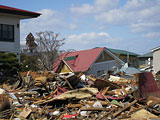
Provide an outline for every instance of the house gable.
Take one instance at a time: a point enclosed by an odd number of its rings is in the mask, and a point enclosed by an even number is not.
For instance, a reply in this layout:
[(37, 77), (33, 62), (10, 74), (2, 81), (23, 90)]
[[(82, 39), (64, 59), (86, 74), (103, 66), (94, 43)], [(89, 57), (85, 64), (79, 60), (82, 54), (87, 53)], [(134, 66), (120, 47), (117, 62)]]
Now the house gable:
[(60, 72), (61, 73), (71, 72), (70, 68), (65, 64), (64, 64)]
[(115, 60), (112, 56), (108, 54), (107, 54), (104, 50), (96, 61), (95, 63), (103, 62), (108, 61)]
[(59, 65), (55, 72), (58, 73), (63, 73), (70, 72), (74, 72), (72, 70), (67, 63), (63, 60), (59, 63)]

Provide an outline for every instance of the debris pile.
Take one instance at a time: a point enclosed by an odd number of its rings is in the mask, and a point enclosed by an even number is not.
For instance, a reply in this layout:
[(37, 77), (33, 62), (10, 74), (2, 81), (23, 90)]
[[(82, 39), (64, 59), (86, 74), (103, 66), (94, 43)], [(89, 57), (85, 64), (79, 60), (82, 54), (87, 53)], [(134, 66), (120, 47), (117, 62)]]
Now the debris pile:
[[(30, 71), (19, 74), (19, 80), (14, 84), (10, 85), (7, 81), (0, 86), (0, 119), (13, 119), (18, 120), (22, 119), (45, 120), (51, 120), (55, 119), (59, 120), (72, 119), (102, 120), (107, 119), (124, 119), (128, 120), (139, 119), (156, 119), (160, 118), (160, 103), (159, 88), (149, 89), (147, 92), (145, 87), (141, 83), (147, 84), (150, 81), (143, 82), (146, 78), (143, 76), (147, 76), (151, 79), (152, 77), (150, 73), (146, 73), (134, 74), (131, 79), (126, 79), (125, 75), (120, 75), (115, 74), (108, 77), (100, 78), (96, 78), (92, 76), (87, 76), (81, 73), (77, 75), (74, 73), (69, 73), (59, 74), (46, 71), (47, 72), (32, 72)], [(155, 86), (152, 80), (152, 88)], [(151, 85), (146, 87), (151, 88)]]

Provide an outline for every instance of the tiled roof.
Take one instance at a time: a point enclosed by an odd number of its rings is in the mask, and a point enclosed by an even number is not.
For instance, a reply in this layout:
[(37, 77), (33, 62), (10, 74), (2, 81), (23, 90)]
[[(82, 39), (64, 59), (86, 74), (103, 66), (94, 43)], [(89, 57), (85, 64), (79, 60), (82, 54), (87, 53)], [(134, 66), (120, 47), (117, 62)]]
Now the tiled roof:
[(124, 50), (114, 49), (110, 48), (106, 48), (109, 50), (113, 53), (123, 55), (127, 55), (138, 56), (140, 54), (138, 54)]

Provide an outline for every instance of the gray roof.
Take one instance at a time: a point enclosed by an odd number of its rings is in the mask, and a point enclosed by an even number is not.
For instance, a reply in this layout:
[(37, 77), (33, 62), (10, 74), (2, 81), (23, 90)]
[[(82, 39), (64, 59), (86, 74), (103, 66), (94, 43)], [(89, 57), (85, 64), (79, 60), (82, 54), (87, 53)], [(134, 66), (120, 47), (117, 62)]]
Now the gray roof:
[(142, 55), (137, 56), (140, 58), (142, 58), (147, 57), (145, 58), (153, 57), (153, 53), (150, 52)]
[(107, 49), (113, 53), (119, 54), (122, 55), (126, 55), (135, 56), (136, 56), (140, 55), (129, 51), (116, 49), (108, 48)]

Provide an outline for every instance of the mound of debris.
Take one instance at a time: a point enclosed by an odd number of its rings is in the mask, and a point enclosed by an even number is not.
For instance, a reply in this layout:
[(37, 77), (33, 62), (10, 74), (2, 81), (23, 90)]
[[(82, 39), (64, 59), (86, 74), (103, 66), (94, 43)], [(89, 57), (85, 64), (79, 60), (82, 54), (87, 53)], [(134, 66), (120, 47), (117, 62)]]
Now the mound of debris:
[(14, 84), (10, 85), (7, 81), (0, 86), (0, 119), (13, 119), (18, 120), (22, 119), (45, 120), (51, 120), (55, 119), (59, 120), (72, 119), (100, 120), (113, 119), (124, 119), (128, 120), (139, 119), (160, 119), (160, 91), (153, 76), (151, 72), (133, 74), (131, 78), (123, 74), (115, 74), (108, 77), (100, 78), (95, 78), (92, 76), (87, 76), (81, 73), (80, 74), (70, 73), (59, 74), (46, 71), (44, 72), (35, 72), (27, 71), (19, 74), (19, 80)]

